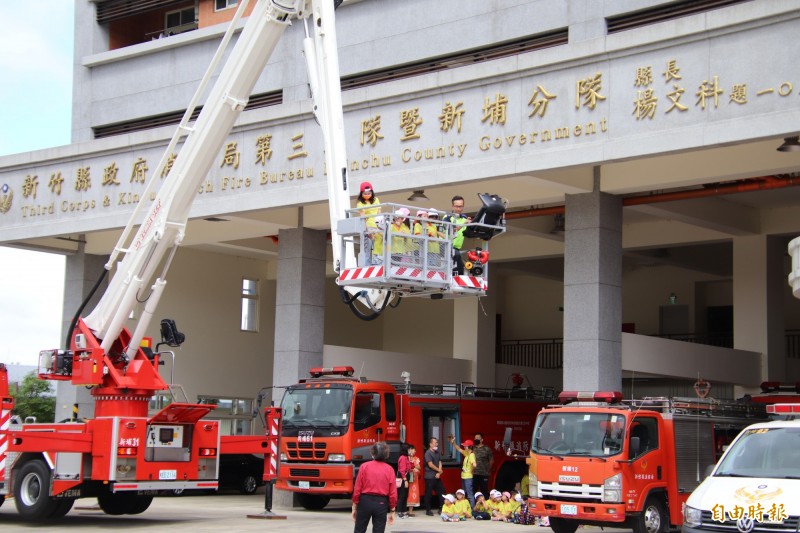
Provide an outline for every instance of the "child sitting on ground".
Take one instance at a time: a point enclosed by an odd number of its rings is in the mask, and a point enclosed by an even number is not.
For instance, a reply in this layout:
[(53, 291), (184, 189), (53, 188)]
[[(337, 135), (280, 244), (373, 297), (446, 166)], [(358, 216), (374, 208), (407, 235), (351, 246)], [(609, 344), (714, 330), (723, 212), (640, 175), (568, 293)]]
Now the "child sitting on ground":
[(441, 517), (443, 521), (448, 522), (458, 522), (459, 520), (458, 512), (455, 506), (455, 498), (452, 494), (448, 494), (444, 496), (443, 503), (441, 511)]
[(475, 492), (475, 499), (476, 503), (473, 509), (473, 515), (476, 520), (491, 520), (491, 511), (488, 506), (484, 496), (481, 492)]
[(503, 504), (501, 500), (502, 494), (498, 491), (493, 489), (490, 493), (490, 498), (486, 505), (490, 508), (491, 518), (492, 521), (504, 521)]
[(472, 510), (468, 499), (466, 499), (466, 492), (462, 489), (458, 489), (456, 493), (456, 498), (455, 507), (458, 514), (459, 520), (465, 520), (472, 517)]

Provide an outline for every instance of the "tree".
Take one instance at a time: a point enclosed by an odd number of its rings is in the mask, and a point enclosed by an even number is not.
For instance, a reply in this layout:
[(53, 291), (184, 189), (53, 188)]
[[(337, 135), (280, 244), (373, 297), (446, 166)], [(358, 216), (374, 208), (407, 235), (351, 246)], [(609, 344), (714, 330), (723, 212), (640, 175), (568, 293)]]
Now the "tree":
[(52, 393), (49, 382), (38, 379), (35, 373), (31, 372), (24, 377), (22, 382), (18, 387), (16, 391), (12, 391), (11, 394), (15, 401), (15, 406), (12, 412), (18, 415), (24, 420), (25, 417), (34, 416), (37, 422), (54, 422), (56, 400)]

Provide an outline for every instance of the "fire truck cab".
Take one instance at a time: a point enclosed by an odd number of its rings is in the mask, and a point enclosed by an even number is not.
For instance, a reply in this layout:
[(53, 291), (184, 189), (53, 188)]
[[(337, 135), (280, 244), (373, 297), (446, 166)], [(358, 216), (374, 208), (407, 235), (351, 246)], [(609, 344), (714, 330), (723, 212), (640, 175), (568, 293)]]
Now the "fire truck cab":
[(359, 465), (371, 459), (370, 449), (377, 441), (387, 441), (391, 450), (390, 463), (396, 465), (403, 443), (413, 444), (421, 461), (430, 438), (438, 438), (445, 472), (442, 480), (447, 488), (459, 487), (462, 457), (448, 441), (450, 435), (463, 440), (482, 432), (485, 443), (494, 451), (494, 465), (489, 482), (492, 487), (511, 489), (526, 473), (524, 457), (530, 445), (527, 440), (536, 412), (556, 398), (553, 390), (479, 388), (469, 384), (420, 385), (411, 383), (409, 375), (405, 382), (396, 384), (355, 377), (353, 367), (311, 368), (311, 377), (287, 388), (281, 401), (284, 414), (280, 446), (280, 464), (276, 488), (297, 493), (300, 505), (310, 509), (321, 509), (333, 498), (351, 497)]
[(542, 410), (537, 417), (531, 443), (529, 479), (530, 495), (528, 502), (532, 514), (548, 517), (554, 533), (572, 533), (582, 524), (633, 529), (634, 533), (661, 533), (682, 523), (682, 505), (702, 480), (703, 472), (718, 460), (725, 448), (744, 427), (766, 417), (763, 405), (695, 398), (650, 398), (623, 402), (620, 392), (581, 393), (577, 392), (562, 392), (558, 400), (563, 404)]

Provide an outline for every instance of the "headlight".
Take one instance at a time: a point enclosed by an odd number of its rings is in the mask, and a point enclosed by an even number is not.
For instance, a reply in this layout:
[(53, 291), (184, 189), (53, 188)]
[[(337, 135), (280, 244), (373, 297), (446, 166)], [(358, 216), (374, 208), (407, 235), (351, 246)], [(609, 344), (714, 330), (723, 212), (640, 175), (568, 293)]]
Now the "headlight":
[(621, 472), (604, 481), (603, 492), (603, 502), (608, 503), (617, 503), (622, 501), (621, 492)]
[(697, 527), (701, 525), (702, 519), (702, 514), (701, 510), (686, 505), (683, 512), (684, 516), (684, 524), (689, 527)]
[(288, 459), (286, 453), (282, 452), (280, 454), (280, 461), (287, 461)]
[(530, 473), (528, 474), (529, 480), (529, 497), (534, 498), (538, 498), (538, 479), (536, 475)]
[(344, 462), (345, 460), (345, 455), (343, 454), (329, 454), (328, 459), (331, 462)]

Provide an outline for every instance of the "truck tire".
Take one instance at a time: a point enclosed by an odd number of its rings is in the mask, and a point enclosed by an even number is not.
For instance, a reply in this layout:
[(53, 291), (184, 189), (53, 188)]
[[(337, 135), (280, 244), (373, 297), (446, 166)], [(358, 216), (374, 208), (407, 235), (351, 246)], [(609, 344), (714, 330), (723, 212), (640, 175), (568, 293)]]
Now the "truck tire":
[(302, 507), (308, 510), (320, 510), (324, 508), (330, 501), (330, 497), (310, 494), (300, 493), (298, 496), (298, 501)]
[(643, 512), (633, 518), (632, 527), (633, 533), (661, 533), (665, 531), (669, 521), (663, 501), (659, 498), (654, 496), (647, 497)]
[(56, 519), (61, 518), (66, 515), (70, 511), (73, 506), (75, 499), (73, 498), (59, 498), (55, 500), (59, 503), (57, 507), (49, 517), (51, 519)]
[(259, 485), (258, 480), (254, 475), (248, 474), (242, 479), (239, 490), (243, 494), (248, 495), (255, 494), (257, 490)]
[(34, 521), (44, 521), (53, 518), (58, 518), (57, 512), (62, 504), (60, 500), (53, 498), (48, 494), (51, 481), (51, 470), (41, 459), (35, 459), (24, 463), (14, 475), (15, 480), (13, 490), (17, 511), (23, 519)]
[(550, 517), (549, 520), (550, 526), (554, 533), (575, 533), (580, 523), (574, 520), (554, 517)]
[(152, 502), (153, 496), (142, 496), (129, 492), (117, 492), (119, 493), (103, 492), (98, 497), (98, 502), (100, 507), (105, 513), (110, 515), (139, 514), (147, 510)]

